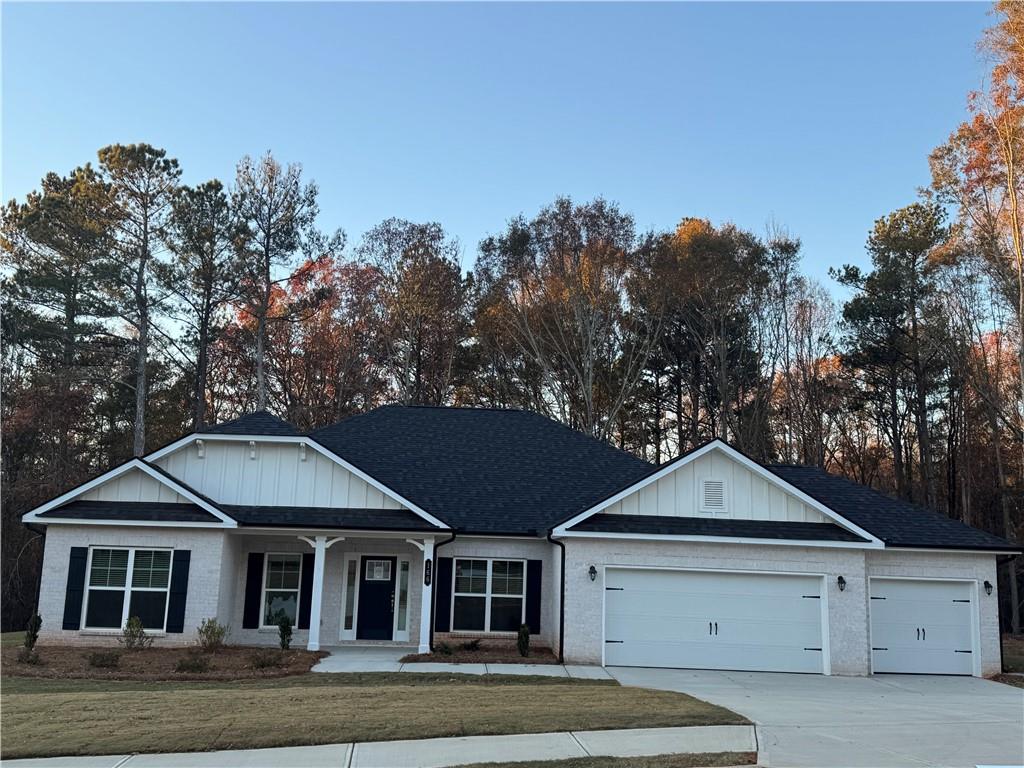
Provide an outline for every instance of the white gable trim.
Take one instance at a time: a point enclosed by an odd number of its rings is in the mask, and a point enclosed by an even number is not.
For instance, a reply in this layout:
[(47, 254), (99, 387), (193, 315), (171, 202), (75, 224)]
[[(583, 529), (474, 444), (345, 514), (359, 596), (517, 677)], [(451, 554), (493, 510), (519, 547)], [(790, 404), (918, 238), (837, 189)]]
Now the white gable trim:
[(141, 521), (118, 521), (38, 517), (42, 514), (69, 502), (87, 492), (133, 470), (138, 470), (177, 493), (205, 511), (213, 515), (222, 522), (214, 527), (237, 528), (236, 521), (172, 478), (137, 457), (133, 459), (33, 509), (22, 516), (22, 522), (27, 523), (47, 524), (55, 522), (62, 522), (86, 525), (94, 524), (117, 525), (128, 524), (158, 526), (191, 527), (208, 527), (214, 524), (200, 523)]
[(778, 539), (747, 537), (734, 537), (715, 535), (667, 534), (625, 533), (580, 531), (568, 531), (563, 533), (554, 535), (560, 538), (587, 538), (604, 539), (709, 543), (779, 546), (790, 546), (810, 548), (877, 549), (879, 545), (872, 542), (857, 542), (822, 540)]
[(306, 436), (235, 435), (195, 433), (184, 437), (148, 455), (145, 460), (152, 462), (181, 449), (199, 440), (210, 442), (222, 441), (233, 442), (285, 443), (289, 444), (304, 445), (318, 452), (336, 463), (377, 490), (410, 510), (426, 521), (442, 530), (450, 530), (450, 526), (443, 522), (343, 458), (334, 453), (315, 440)]
[[(717, 439), (673, 461), (667, 463), (656, 471), (632, 485), (555, 527), (551, 533), (555, 536), (563, 536), (569, 533), (570, 528), (673, 472), (691, 462), (712, 451), (717, 450), (784, 492), (793, 496), (833, 521), (841, 527), (868, 540), (873, 548), (884, 548), (882, 540), (846, 519), (828, 507), (722, 441)], [(625, 534), (613, 534), (613, 536), (623, 538)], [(708, 537), (699, 537), (700, 541)]]

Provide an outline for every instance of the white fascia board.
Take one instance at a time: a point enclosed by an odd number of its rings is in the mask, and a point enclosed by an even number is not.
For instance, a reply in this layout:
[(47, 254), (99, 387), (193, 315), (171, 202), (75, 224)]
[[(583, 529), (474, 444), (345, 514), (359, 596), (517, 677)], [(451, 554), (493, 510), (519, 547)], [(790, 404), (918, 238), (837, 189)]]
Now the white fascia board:
[(218, 530), (234, 527), (220, 522), (158, 521), (93, 519), (44, 517), (39, 519), (27, 520), (22, 521), (45, 526), (50, 524), (93, 526), (137, 527), (158, 528), (196, 528)]
[[(139, 470), (187, 499), (220, 520), (221, 524), (213, 527), (236, 527), (237, 523), (231, 518), (209, 503), (161, 472), (155, 469), (139, 458), (134, 458), (121, 465), (33, 509), (22, 516), (22, 522), (44, 524), (58, 520), (57, 518), (40, 518), (39, 515), (58, 507), (80, 496), (90, 490), (133, 470)], [(75, 520), (79, 524), (125, 524), (126, 521), (101, 521)], [(197, 525), (210, 527), (205, 523), (177, 523), (165, 522), (156, 525), (193, 526)], [(137, 525), (153, 525), (153, 521), (133, 521)], [(64, 522), (70, 522), (69, 519), (58, 519)]]
[(883, 549), (884, 545), (880, 542), (845, 542), (814, 540), (772, 539), (760, 538), (690, 535), (654, 534), (620, 533), (608, 532), (567, 531), (553, 534), (556, 539), (578, 538), (653, 541), (738, 544), (746, 545), (789, 546), (812, 548), (866, 549)]
[(862, 537), (882, 548), (884, 544), (879, 538), (851, 522), (820, 502), (734, 449), (723, 441), (717, 439), (677, 460), (669, 462), (657, 471), (554, 528), (553, 535), (558, 536), (566, 533), (569, 528), (611, 506), (621, 500), (715, 449), (720, 451), (763, 479), (818, 511), (845, 529)]
[(410, 510), (426, 521), (442, 530), (451, 530), (449, 526), (360, 469), (336, 454), (315, 440), (306, 436), (241, 435), (195, 433), (186, 436), (148, 455), (145, 460), (152, 462), (189, 445), (198, 440), (210, 441), (278, 443), (304, 445), (327, 457), (387, 496)]

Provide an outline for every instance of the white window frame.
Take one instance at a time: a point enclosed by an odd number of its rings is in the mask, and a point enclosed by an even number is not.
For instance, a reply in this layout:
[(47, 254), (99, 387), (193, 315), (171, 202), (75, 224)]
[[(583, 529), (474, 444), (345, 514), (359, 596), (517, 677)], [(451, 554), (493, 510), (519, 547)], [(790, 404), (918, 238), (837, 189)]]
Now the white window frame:
[[(170, 589), (172, 581), (174, 564), (173, 548), (144, 546), (98, 545), (90, 545), (88, 549), (83, 600), (79, 625), (84, 632), (102, 632), (119, 633), (127, 625), (130, 611), (131, 595), (132, 591), (149, 592), (164, 592), (166, 596), (163, 623), (159, 629), (151, 628), (144, 630), (150, 634), (165, 634), (170, 601)], [(142, 587), (133, 588), (132, 583), (135, 555), (136, 551), (168, 552), (170, 557), (167, 588)], [(125, 583), (124, 587), (91, 586), (91, 573), (94, 550), (127, 550), (128, 554)], [(102, 591), (118, 591), (123, 593), (122, 615), (120, 628), (102, 627), (89, 627), (86, 622), (88, 612), (89, 594), (91, 590)]]
[[(263, 570), (261, 586), (260, 619), (259, 630), (278, 629), (278, 624), (270, 625), (264, 624), (267, 588), (267, 575), (269, 568), (269, 562), (272, 557), (299, 557), (299, 577), (296, 589), (296, 602), (295, 621), (293, 627), (297, 627), (301, 610), (302, 574), (302, 554), (295, 552), (270, 552), (264, 554)], [(290, 592), (293, 590), (279, 589), (269, 589), (270, 592)]]
[[(489, 629), (491, 622), (491, 605), (493, 597), (506, 598), (521, 598), (522, 604), (520, 620), (520, 625), (524, 624), (526, 620), (527, 586), (527, 560), (518, 558), (461, 556), (453, 558), (452, 571), (452, 593), (450, 607), (450, 631), (454, 633), (477, 634), (510, 635), (515, 633), (508, 631), (493, 631)], [(508, 594), (493, 595), (492, 587), (493, 563), (497, 561), (522, 563), (523, 569), (523, 590), (520, 595)], [(487, 565), (486, 594), (457, 592), (455, 588), (457, 565), (459, 561), (485, 561)], [(457, 597), (485, 597), (484, 629), (480, 630), (472, 629), (457, 629), (454, 624), (455, 618), (454, 604)]]

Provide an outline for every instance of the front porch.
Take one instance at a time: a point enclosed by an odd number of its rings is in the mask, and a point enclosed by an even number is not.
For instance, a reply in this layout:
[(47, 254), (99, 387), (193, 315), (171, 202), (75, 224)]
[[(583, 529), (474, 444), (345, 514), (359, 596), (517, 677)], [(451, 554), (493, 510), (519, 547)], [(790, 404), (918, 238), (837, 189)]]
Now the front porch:
[(278, 621), (286, 615), (293, 624), (293, 645), (317, 651), (323, 646), (366, 645), (392, 647), (405, 653), (429, 651), (435, 537), (378, 531), (348, 531), (286, 530), (276, 531), (241, 529), (228, 535), (221, 570), (221, 603), (218, 620), (229, 625), (231, 643), (272, 645), (278, 643)]

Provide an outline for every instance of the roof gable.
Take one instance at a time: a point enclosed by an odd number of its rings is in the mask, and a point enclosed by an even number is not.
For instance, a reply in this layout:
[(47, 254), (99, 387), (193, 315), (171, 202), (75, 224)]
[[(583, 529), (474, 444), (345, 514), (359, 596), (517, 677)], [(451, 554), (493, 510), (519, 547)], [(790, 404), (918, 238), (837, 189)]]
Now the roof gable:
[[(236, 522), (209, 499), (157, 467), (142, 459), (136, 457), (58, 496), (26, 513), (22, 517), (23, 523), (53, 523), (64, 519), (47, 513), (77, 500), (100, 502), (123, 502), (139, 505), (171, 503), (192, 505), (215, 518), (209, 522), (191, 522), (171, 521), (176, 525), (215, 525), (219, 527), (236, 527)], [(173, 501), (169, 502), (161, 497), (165, 492), (172, 494)], [(76, 517), (77, 521), (100, 519), (93, 517)], [(103, 492), (105, 487), (111, 488), (110, 492)]]
[[(830, 521), (864, 541), (866, 546), (882, 547), (882, 542), (869, 532), (735, 449), (723, 441), (716, 439), (653, 469), (644, 476), (620, 489), (592, 506), (554, 526), (553, 531), (556, 535), (570, 534), (572, 528), (598, 513), (629, 513), (622, 505), (636, 499), (636, 514), (649, 515), (649, 501), (644, 505), (644, 494), (646, 489), (657, 491), (657, 484), (666, 481), (673, 498), (667, 506), (656, 513), (667, 517), (698, 516), (696, 497), (699, 471), (725, 473), (720, 469), (715, 469), (709, 460), (713, 453), (721, 454), (728, 464), (738, 465), (749, 478), (745, 487), (749, 501), (746, 515), (733, 515), (737, 519), (759, 519), (754, 515), (758, 505), (751, 496), (759, 486), (757, 480), (769, 490), (763, 497), (769, 504), (772, 492), (784, 494), (785, 511), (779, 521), (822, 523)], [(697, 469), (690, 473), (689, 482), (673, 482), (678, 478), (686, 479), (687, 470), (702, 464), (708, 469)], [(795, 520), (789, 511), (791, 500), (799, 503)], [(760, 519), (770, 518), (770, 509)]]
[(294, 426), (267, 411), (263, 410), (254, 412), (226, 422), (204, 428), (199, 434), (250, 435), (281, 436), (297, 436), (302, 433)]

